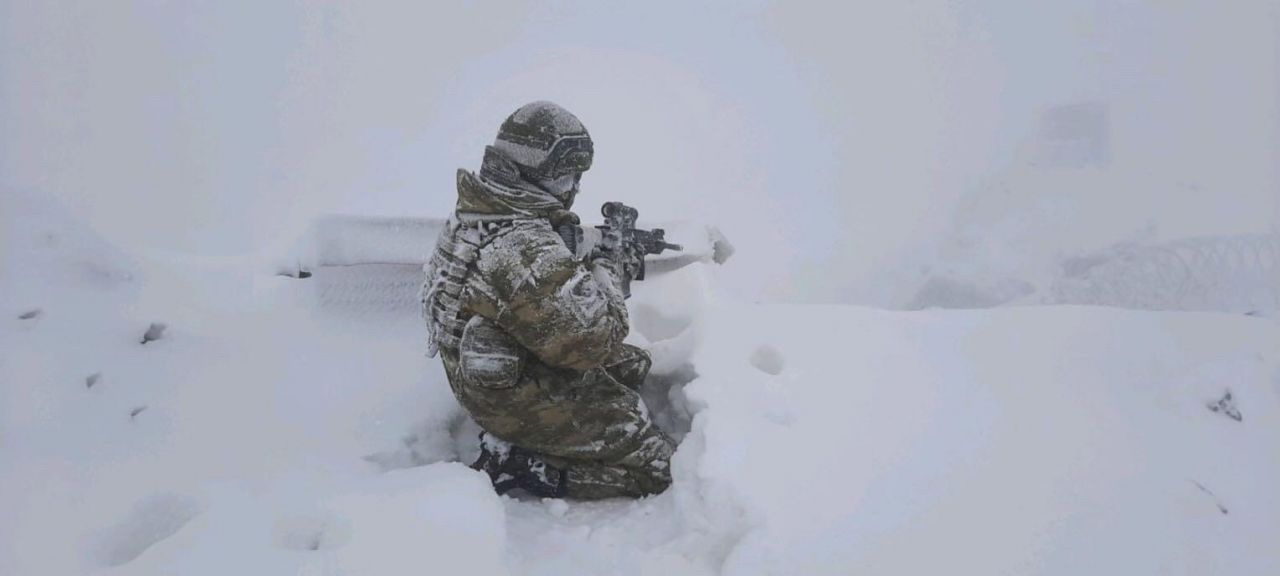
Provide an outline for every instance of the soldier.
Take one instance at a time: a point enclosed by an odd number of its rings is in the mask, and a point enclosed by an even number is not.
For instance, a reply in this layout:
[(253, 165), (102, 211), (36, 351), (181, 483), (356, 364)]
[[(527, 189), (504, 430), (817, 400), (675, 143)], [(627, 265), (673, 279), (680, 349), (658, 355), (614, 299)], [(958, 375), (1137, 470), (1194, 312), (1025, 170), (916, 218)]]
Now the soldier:
[(587, 499), (642, 496), (663, 492), (671, 482), (669, 463), (675, 444), (652, 422), (638, 393), (652, 362), (646, 351), (622, 342), (630, 327), (621, 287), (628, 269), (616, 238), (606, 237), (586, 254), (578, 254), (577, 216), (569, 211), (578, 192), (581, 175), (592, 165), (593, 145), (587, 130), (575, 116), (551, 102), (536, 102), (521, 107), (503, 122), (494, 144), (486, 149), (479, 174), (458, 170), (456, 212), (441, 235), (426, 269), (427, 281), (423, 288), (423, 313), (429, 327), (429, 356), (440, 353), (453, 394), (481, 428), (481, 455), (471, 467), (487, 472), (499, 494), (518, 487), (536, 496)]

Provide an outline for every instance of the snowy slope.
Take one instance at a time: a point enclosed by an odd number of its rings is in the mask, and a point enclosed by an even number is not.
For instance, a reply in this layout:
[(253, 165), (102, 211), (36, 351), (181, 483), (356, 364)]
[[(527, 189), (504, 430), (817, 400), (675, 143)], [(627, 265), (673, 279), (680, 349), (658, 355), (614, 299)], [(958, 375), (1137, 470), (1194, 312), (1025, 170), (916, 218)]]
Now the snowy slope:
[[(1280, 326), (1273, 318), (1069, 307), (906, 313), (856, 308), (744, 304), (715, 298), (715, 271), (698, 263), (638, 286), (632, 304), (633, 340), (651, 346), (657, 361), (645, 394), (659, 422), (683, 440), (674, 462), (675, 485), (667, 494), (637, 502), (578, 503), (497, 498), (482, 477), (457, 462), (471, 458), (476, 430), (458, 411), (437, 363), (421, 356), (423, 336), (418, 319), (340, 315), (316, 307), (307, 280), (278, 276), (257, 261), (207, 261), (111, 248), (45, 198), (5, 196), (0, 334), (0, 510), (0, 574), (392, 574), (759, 573), (1280, 574), (1280, 364)], [(1209, 410), (1229, 391), (1241, 420)], [(168, 326), (161, 339), (141, 344), (142, 334), (156, 321)]]

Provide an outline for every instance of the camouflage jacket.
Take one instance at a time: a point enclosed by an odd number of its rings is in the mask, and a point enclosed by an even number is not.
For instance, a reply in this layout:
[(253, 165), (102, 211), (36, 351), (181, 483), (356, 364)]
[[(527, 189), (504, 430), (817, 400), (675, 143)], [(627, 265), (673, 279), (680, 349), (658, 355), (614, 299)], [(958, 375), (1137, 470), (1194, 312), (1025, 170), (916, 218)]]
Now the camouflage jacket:
[(467, 171), (458, 171), (458, 211), (441, 235), (428, 266), (423, 295), (423, 312), (431, 331), (430, 353), (442, 352), (455, 393), (462, 387), (504, 388), (516, 385), (530, 364), (542, 364), (549, 368), (583, 372), (599, 366), (618, 350), (628, 331), (627, 311), (613, 270), (605, 263), (588, 266), (570, 251), (549, 222), (546, 207), (550, 204), (534, 190), (511, 190), (486, 181)]

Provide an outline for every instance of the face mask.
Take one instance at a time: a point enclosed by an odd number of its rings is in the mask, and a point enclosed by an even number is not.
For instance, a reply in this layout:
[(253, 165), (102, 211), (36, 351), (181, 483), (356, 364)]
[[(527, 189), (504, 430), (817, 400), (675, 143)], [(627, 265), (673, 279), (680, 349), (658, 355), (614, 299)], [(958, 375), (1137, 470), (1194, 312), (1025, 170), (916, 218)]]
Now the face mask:
[(576, 172), (551, 180), (541, 180), (538, 185), (563, 203), (566, 209), (570, 208), (579, 190), (579, 185), (582, 174), (581, 172)]

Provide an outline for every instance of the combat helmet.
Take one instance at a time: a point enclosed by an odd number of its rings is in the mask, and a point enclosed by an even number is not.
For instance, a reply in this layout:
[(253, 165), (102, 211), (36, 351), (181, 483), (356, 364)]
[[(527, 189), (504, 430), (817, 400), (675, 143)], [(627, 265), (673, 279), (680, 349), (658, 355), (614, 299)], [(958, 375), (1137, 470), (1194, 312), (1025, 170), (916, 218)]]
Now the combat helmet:
[(576, 116), (552, 102), (539, 101), (522, 106), (508, 117), (501, 126), (493, 146), (518, 165), (521, 175), (527, 180), (533, 182), (555, 180), (571, 174), (584, 172), (590, 168), (593, 156), (593, 143), (585, 127)]

